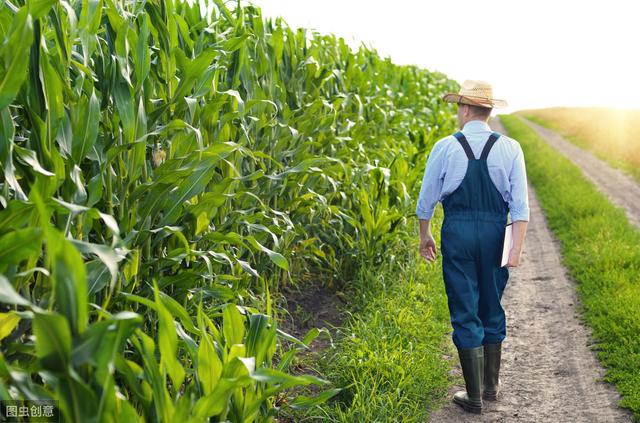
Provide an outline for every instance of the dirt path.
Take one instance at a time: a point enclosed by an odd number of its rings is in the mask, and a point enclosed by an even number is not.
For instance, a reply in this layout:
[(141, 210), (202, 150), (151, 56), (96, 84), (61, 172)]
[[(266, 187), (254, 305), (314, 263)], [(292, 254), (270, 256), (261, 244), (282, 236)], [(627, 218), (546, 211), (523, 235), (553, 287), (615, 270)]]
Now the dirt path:
[[(588, 329), (581, 324), (576, 309), (578, 301), (573, 284), (568, 278), (561, 264), (559, 248), (547, 225), (534, 191), (529, 188), (531, 215), (521, 267), (512, 270), (503, 301), (507, 316), (507, 337), (504, 342), (501, 378), (503, 390), (498, 402), (486, 402), (481, 416), (464, 413), (460, 407), (449, 402), (430, 416), (433, 423), (485, 422), (578, 423), (631, 422), (631, 413), (617, 406), (619, 396), (615, 388), (600, 381), (604, 373), (589, 345), (593, 343)], [(504, 128), (494, 120), (491, 125), (493, 129), (504, 133)], [(452, 389), (451, 394), (462, 387)]]
[(630, 222), (640, 227), (640, 184), (630, 176), (619, 170), (612, 167), (589, 152), (571, 143), (555, 132), (549, 129), (523, 118), (523, 121), (533, 129), (553, 147), (582, 169), (585, 176), (604, 194), (609, 198), (612, 203), (622, 207), (625, 211)]

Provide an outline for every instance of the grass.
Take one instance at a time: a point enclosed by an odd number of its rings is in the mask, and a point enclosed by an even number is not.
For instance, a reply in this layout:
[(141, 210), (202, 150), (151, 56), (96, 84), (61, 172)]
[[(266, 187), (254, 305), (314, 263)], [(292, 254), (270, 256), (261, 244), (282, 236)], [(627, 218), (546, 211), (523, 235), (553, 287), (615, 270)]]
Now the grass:
[(628, 222), (623, 211), (610, 203), (583, 175), (579, 168), (553, 150), (529, 127), (516, 116), (500, 116), (509, 135), (521, 143), (527, 162), (528, 177), (533, 184), (551, 228), (560, 241), (564, 264), (577, 284), (585, 320), (592, 329), (597, 343), (597, 355), (602, 364), (607, 368), (605, 380), (615, 384), (622, 397), (620, 405), (631, 410), (636, 421), (640, 421), (640, 232)]
[(613, 166), (622, 169), (640, 181), (640, 142), (635, 134), (640, 133), (640, 110), (627, 110), (603, 108), (548, 108), (550, 109), (527, 110), (518, 113), (528, 119), (558, 132), (575, 144), (593, 153)]
[(305, 364), (313, 366), (337, 386), (343, 388), (342, 392), (330, 402), (320, 407), (295, 416), (295, 421), (315, 420), (341, 422), (397, 421), (410, 422), (425, 422), (430, 411), (438, 406), (451, 382), (448, 375), (451, 364), (442, 357), (450, 352), (445, 341), (450, 329), (446, 297), (441, 276), (441, 263), (429, 265), (418, 256), (418, 233), (413, 237), (391, 249), (384, 263), (374, 272), (363, 271), (357, 275), (353, 283), (353, 300), (349, 306), (353, 311), (336, 338), (336, 347), (327, 349), (318, 357), (313, 357)]

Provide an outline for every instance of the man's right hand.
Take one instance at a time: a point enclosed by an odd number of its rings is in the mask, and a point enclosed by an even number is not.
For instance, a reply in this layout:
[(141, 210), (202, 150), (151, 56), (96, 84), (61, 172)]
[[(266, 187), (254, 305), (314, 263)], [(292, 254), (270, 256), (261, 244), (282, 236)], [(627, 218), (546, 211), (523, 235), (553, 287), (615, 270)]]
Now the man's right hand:
[(431, 262), (435, 261), (437, 250), (436, 244), (434, 239), (433, 239), (432, 235), (428, 234), (428, 235), (421, 237), (420, 246), (420, 254), (426, 261)]
[(518, 267), (520, 264), (522, 251), (521, 248), (512, 248), (510, 251), (507, 264), (506, 263), (506, 267)]

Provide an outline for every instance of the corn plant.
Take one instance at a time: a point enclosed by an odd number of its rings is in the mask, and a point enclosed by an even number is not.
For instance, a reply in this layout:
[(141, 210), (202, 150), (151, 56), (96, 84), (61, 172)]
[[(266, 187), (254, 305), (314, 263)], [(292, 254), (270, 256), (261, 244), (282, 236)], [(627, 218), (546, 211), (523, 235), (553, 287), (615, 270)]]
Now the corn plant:
[(447, 77), (409, 66), (399, 67), (365, 47), (352, 52), (341, 39), (288, 28), (279, 20), (265, 20), (255, 6), (229, 8), (220, 0), (211, 2), (92, 0), (5, 1), (0, 9), (0, 206), (0, 399), (57, 399), (67, 421), (271, 421), (282, 407), (312, 407), (338, 392), (327, 389), (315, 397), (290, 397), (293, 386), (327, 383), (318, 377), (290, 374), (289, 364), (320, 332), (314, 329), (301, 341), (277, 329), (277, 309), (271, 305), (271, 291), (309, 271), (330, 273), (340, 278), (354, 265), (373, 263), (405, 228), (412, 209), (411, 197), (433, 139), (452, 128), (453, 114), (436, 102), (441, 92), (457, 88)]

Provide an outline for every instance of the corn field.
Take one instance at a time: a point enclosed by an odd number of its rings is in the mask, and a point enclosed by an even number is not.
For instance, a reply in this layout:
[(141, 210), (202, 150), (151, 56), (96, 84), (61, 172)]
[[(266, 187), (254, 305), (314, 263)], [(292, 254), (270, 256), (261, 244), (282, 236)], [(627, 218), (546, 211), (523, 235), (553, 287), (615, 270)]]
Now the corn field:
[[(340, 388), (328, 389), (324, 379), (291, 371), (292, 360), (320, 333), (314, 329), (300, 341), (277, 328), (278, 307), (271, 303), (272, 292), (287, 284), (299, 284), (303, 274), (324, 274), (339, 279), (385, 259), (386, 250), (411, 229), (415, 194), (431, 144), (454, 127), (453, 110), (438, 103), (440, 94), (458, 87), (444, 76), (411, 66), (398, 66), (365, 47), (353, 52), (341, 38), (291, 29), (279, 19), (264, 19), (258, 7), (235, 5), (229, 8), (220, 0), (192, 2), (169, 0), (5, 0), (0, 8), (0, 325), (0, 399), (57, 399), (65, 422), (194, 421), (274, 421), (283, 407), (307, 408), (328, 400)], [(292, 387), (319, 384), (320, 394), (310, 397), (292, 394)]]

